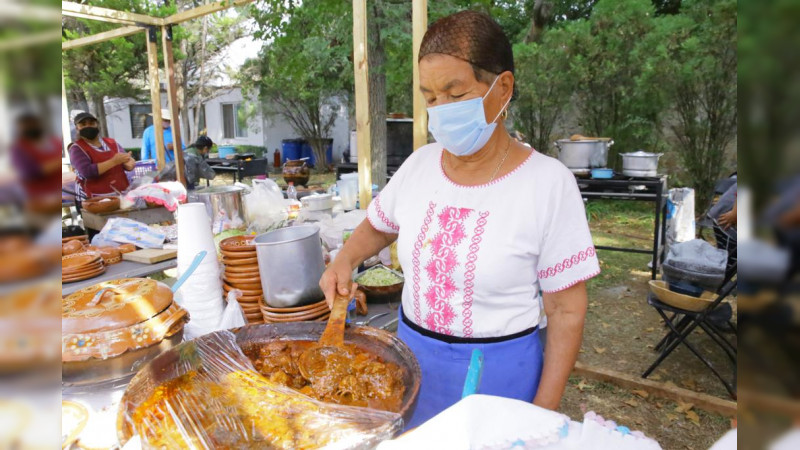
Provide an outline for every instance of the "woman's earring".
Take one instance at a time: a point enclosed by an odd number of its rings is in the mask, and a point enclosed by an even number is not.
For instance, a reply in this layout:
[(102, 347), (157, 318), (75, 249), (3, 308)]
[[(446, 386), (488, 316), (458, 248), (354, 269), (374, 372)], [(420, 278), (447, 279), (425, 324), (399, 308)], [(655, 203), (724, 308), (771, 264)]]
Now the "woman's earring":
[(506, 109), (501, 113), (501, 117), (504, 121), (505, 120), (508, 118), (508, 109)]

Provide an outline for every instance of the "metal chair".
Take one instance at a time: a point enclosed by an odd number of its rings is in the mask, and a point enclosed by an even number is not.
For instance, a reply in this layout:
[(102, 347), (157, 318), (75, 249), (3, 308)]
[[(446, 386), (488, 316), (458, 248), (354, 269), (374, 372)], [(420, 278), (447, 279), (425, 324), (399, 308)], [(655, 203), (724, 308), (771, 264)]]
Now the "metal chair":
[[(737, 350), (735, 343), (731, 343), (724, 335), (725, 330), (736, 333), (736, 326), (728, 319), (724, 320), (727, 329), (723, 329), (715, 318), (715, 312), (720, 312), (724, 306), (722, 302), (736, 290), (737, 283), (736, 272), (737, 264), (736, 241), (735, 237), (728, 235), (714, 220), (713, 227), (717, 247), (728, 251), (728, 259), (724, 281), (711, 305), (701, 312), (690, 311), (668, 305), (662, 302), (652, 293), (648, 294), (648, 304), (655, 308), (669, 330), (662, 340), (656, 345), (655, 350), (660, 352), (658, 357), (648, 369), (642, 374), (642, 378), (647, 378), (680, 344), (684, 345), (707, 366), (724, 385), (732, 397), (736, 399), (736, 382)], [(704, 331), (728, 356), (733, 365), (733, 376), (731, 381), (724, 377), (711, 361), (704, 357), (688, 339), (689, 335), (698, 327)]]

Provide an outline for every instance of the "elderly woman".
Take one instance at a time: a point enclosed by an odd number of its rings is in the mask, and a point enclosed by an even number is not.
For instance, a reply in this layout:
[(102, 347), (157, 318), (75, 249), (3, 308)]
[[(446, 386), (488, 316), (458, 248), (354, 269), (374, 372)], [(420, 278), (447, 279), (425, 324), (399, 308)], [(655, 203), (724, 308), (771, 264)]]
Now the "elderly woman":
[[(467, 11), (443, 18), (432, 25), (424, 36), (419, 53), (420, 88), (428, 103), (429, 129), (437, 142), (424, 146), (411, 155), (368, 209), (368, 219), (359, 226), (320, 280), (329, 303), (337, 292), (350, 294), (352, 270), (368, 257), (395, 241), (406, 279), (397, 334), (413, 351), (423, 369), (419, 402), (409, 427), (415, 427), (459, 400), (473, 348), (484, 353), (483, 376), (478, 392), (530, 401), (549, 409), (557, 408), (580, 347), (587, 304), (585, 281), (600, 272), (579, 191), (573, 174), (558, 161), (537, 152), (510, 137), (501, 118), (505, 118), (514, 90), (514, 65), (511, 45), (498, 24), (485, 14)], [(547, 316), (548, 332), (544, 353), (538, 331)]]

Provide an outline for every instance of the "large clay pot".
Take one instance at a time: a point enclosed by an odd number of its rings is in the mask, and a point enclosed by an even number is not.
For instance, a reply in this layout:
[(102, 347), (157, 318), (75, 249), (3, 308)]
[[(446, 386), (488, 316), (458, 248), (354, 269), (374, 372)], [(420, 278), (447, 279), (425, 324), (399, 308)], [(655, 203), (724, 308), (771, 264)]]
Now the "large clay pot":
[(302, 160), (287, 160), (283, 167), (283, 177), (286, 183), (294, 183), (295, 186), (307, 186), (310, 178), (310, 169), (305, 160), (301, 159)]

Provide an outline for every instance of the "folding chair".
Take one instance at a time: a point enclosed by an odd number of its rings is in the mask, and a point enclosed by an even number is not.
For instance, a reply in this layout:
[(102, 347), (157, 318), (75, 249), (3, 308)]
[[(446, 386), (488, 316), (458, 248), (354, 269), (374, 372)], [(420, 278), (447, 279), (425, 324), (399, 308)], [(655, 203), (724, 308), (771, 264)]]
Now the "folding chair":
[[(656, 345), (655, 350), (660, 352), (659, 356), (647, 370), (643, 373), (642, 377), (647, 378), (680, 344), (684, 345), (707, 366), (724, 385), (732, 397), (736, 399), (736, 386), (737, 348), (723, 334), (723, 330), (714, 318), (714, 312), (719, 310), (720, 306), (725, 299), (735, 291), (737, 283), (736, 274), (737, 263), (736, 242), (735, 237), (728, 235), (715, 221), (713, 226), (717, 247), (728, 251), (728, 259), (723, 283), (711, 305), (701, 312), (690, 311), (668, 305), (662, 302), (652, 293), (648, 294), (648, 304), (654, 307), (663, 320), (668, 329), (666, 336)], [(712, 363), (698, 351), (696, 347), (688, 340), (689, 335), (698, 327), (704, 331), (728, 356), (733, 365), (733, 374), (732, 381), (727, 380)], [(736, 326), (727, 318), (725, 326), (728, 330), (736, 332)]]

